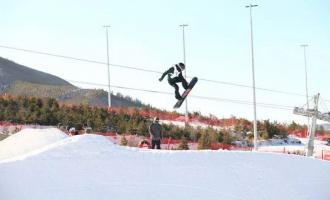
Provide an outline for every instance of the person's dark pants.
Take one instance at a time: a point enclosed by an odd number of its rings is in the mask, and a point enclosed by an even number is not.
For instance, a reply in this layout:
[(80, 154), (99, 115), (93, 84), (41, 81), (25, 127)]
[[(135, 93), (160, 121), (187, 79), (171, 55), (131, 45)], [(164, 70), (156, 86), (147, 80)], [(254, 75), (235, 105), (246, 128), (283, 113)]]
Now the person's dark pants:
[(173, 87), (175, 88), (175, 98), (180, 99), (182, 98), (180, 93), (179, 92), (179, 88), (177, 84), (175, 83), (181, 82), (184, 89), (187, 89), (188, 88), (188, 84), (187, 82), (182, 75), (181, 73), (179, 76), (175, 77), (174, 78), (169, 80), (169, 84)]
[(151, 141), (152, 145), (152, 149), (155, 149), (156, 146), (156, 149), (161, 149), (160, 144), (161, 144), (160, 140), (153, 140)]

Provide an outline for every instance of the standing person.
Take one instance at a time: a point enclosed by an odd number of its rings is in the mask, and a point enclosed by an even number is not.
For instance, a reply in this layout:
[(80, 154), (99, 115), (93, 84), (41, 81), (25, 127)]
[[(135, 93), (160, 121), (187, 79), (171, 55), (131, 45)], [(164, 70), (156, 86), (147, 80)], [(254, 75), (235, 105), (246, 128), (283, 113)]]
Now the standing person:
[(184, 63), (178, 63), (169, 68), (167, 71), (165, 71), (159, 79), (159, 81), (162, 81), (165, 76), (168, 75), (168, 82), (171, 86), (175, 88), (175, 98), (179, 100), (183, 99), (182, 98), (181, 94), (179, 92), (179, 85), (178, 87), (177, 83), (181, 82), (184, 89), (186, 89), (188, 88), (188, 84), (186, 80), (183, 76), (182, 73), (185, 69), (185, 67)]
[(157, 117), (155, 117), (152, 124), (149, 127), (149, 132), (152, 145), (152, 149), (156, 148), (155, 147), (155, 145), (157, 149), (161, 149), (160, 145), (161, 143), (162, 136), (162, 132), (161, 125), (159, 123), (159, 118)]

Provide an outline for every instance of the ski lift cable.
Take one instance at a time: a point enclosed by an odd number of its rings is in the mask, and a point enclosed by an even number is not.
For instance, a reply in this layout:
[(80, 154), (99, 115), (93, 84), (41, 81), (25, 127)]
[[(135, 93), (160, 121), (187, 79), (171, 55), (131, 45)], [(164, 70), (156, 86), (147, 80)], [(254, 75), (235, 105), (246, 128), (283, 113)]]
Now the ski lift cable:
[(320, 98), (319, 103), (322, 109), (323, 107), (324, 110), (322, 111), (329, 112), (329, 110), (322, 97), (318, 97)]
[[(195, 95), (190, 95), (190, 97), (195, 98), (211, 100), (215, 101), (228, 102), (232, 103), (249, 105), (253, 105), (253, 103), (248, 101), (241, 100), (229, 99), (214, 97), (205, 96)], [(160, 91), (154, 90), (144, 89), (128, 87), (115, 85), (111, 85), (111, 87), (120, 89), (124, 89), (129, 90), (146, 92), (153, 93), (164, 94), (169, 95), (173, 95), (173, 93), (171, 92)], [(280, 105), (276, 104), (262, 103), (257, 103), (258, 106), (262, 107), (278, 109), (285, 110), (289, 110), (291, 111), (294, 106)], [(109, 85), (96, 83), (77, 81), (72, 80), (68, 80), (66, 81), (80, 83), (82, 84), (95, 85), (106, 87)]]
[[(68, 59), (85, 62), (98, 64), (107, 65), (107, 63), (98, 61), (81, 58), (79, 58), (68, 56), (51, 53), (39, 51), (20, 48), (12, 47), (8, 46), (0, 45), (0, 48), (4, 48), (14, 50), (21, 51), (49, 56), (57, 57), (61, 58)], [(214, 83), (227, 85), (239, 87), (252, 88), (252, 86), (241, 84), (231, 82), (227, 82), (208, 79), (203, 78), (199, 78), (199, 80), (207, 82), (211, 82)], [(124, 68), (132, 70), (136, 70), (141, 71), (153, 73), (162, 74), (162, 72), (148, 69), (139, 67), (134, 67), (125, 65), (113, 64), (108, 64), (115, 67), (117, 67)], [(288, 95), (292, 95), (297, 96), (304, 97), (306, 96), (302, 94), (285, 91), (271, 89), (256, 87), (257, 90), (261, 90), (269, 92), (280, 93)], [(330, 102), (330, 100), (324, 100), (329, 102)], [(187, 76), (189, 77), (187, 78), (193, 78), (191, 77)]]
[(311, 99), (308, 99), (308, 102), (304, 103), (302, 106), (302, 107), (307, 109), (308, 106), (306, 105), (310, 105), (309, 106), (308, 110), (310, 107), (311, 103)]

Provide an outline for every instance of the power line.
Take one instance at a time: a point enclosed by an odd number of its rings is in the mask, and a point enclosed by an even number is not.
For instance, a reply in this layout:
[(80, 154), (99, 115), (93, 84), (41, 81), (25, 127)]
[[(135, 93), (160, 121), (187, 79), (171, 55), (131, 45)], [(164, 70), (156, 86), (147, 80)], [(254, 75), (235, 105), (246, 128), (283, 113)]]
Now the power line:
[[(61, 55), (32, 50), (18, 48), (0, 45), (1, 48), (5, 48), (9, 49), (22, 51), (39, 54), (57, 57), (74, 60), (93, 63), (105, 65), (107, 63), (91, 60)], [(252, 102), (237, 100), (212, 97), (203, 96), (191, 95), (191, 97), (203, 99), (204, 99), (227, 102), (252, 105)], [(171, 94), (172, 96), (172, 93), (160, 91), (132, 88), (120, 86), (113, 85), (112, 87), (123, 89), (127, 89), (131, 90), (149, 92), (165, 94)], [(258, 102), (258, 106), (273, 108), (280, 109), (291, 110), (291, 106), (286, 106), (273, 104), (259, 103)], [(200, 80), (217, 83), (230, 85), (242, 87), (251, 88), (250, 86), (239, 84), (219, 81), (206, 79), (201, 78)], [(126, 68), (131, 69), (143, 71), (157, 73), (161, 73), (161, 72), (134, 67), (126, 66), (122, 65), (110, 64), (110, 65), (118, 67)], [(272, 90), (263, 88), (257, 88), (259, 89), (272, 92), (278, 92), (288, 94), (292, 94), (301, 96), (305, 96), (303, 95), (276, 90)], [(99, 84), (84, 82), (79, 82), (82, 83), (91, 85), (108, 86), (104, 84)], [(71, 80), (71, 82), (77, 82), (79, 81), (75, 81)]]
[[(78, 58), (69, 56), (62, 55), (51, 53), (32, 50), (20, 48), (12, 47), (8, 46), (0, 45), (0, 48), (4, 48), (14, 50), (21, 51), (38, 54), (50, 56), (73, 60), (85, 62), (97, 64), (107, 65), (107, 63), (99, 61), (91, 60), (82, 58)], [(229, 82), (213, 80), (209, 79), (201, 78), (199, 78), (199, 80), (207, 82), (209, 82), (226, 85), (248, 88), (252, 88), (251, 86), (247, 85)], [(152, 73), (162, 74), (162, 72), (148, 69), (139, 67), (135, 67), (124, 65), (114, 64), (110, 64), (111, 66), (134, 70), (142, 71)], [(305, 97), (305, 95), (303, 94), (296, 93), (285, 91), (271, 89), (256, 87), (257, 90), (267, 91), (268, 92), (279, 93), (288, 95), (292, 95), (296, 96)], [(193, 77), (189, 77), (187, 78), (191, 78)], [(330, 103), (330, 100), (325, 100), (329, 101)]]
[[(252, 88), (251, 86), (247, 85), (240, 84), (227, 82), (220, 81), (207, 79), (199, 78), (199, 80), (201, 80), (209, 82), (217, 83), (222, 84), (235, 86), (239, 87)], [(305, 95), (291, 92), (283, 91), (279, 90), (269, 89), (264, 88), (256, 87), (256, 89), (270, 92), (279, 93), (290, 95), (299, 96), (305, 97)]]
[[(248, 101), (239, 100), (220, 98), (216, 97), (212, 97), (196, 95), (190, 95), (190, 97), (194, 98), (210, 100), (216, 101), (233, 103), (240, 104), (249, 105), (253, 105), (253, 103)], [(111, 87), (115, 88), (122, 89), (137, 91), (153, 93), (164, 94), (169, 95), (173, 95), (173, 93), (171, 92), (160, 91), (154, 90), (144, 89), (128, 87), (115, 85), (111, 85)], [(288, 110), (292, 111), (292, 108), (295, 106), (290, 106), (274, 104), (264, 103), (257, 103), (258, 106), (263, 107), (277, 109), (284, 110)], [(73, 82), (83, 84), (92, 85), (94, 85), (106, 87), (109, 85), (104, 84), (87, 82), (70, 80), (68, 80), (66, 81)]]
[[(107, 65), (107, 63), (105, 62), (98, 61), (81, 58), (74, 57), (62, 55), (51, 53), (38, 51), (26, 49), (13, 47), (6, 46), (0, 45), (0, 48), (4, 48), (13, 50), (22, 51), (30, 53), (33, 53), (37, 54), (50, 56), (73, 60), (85, 62), (97, 64)], [(117, 67), (130, 69), (142, 71), (156, 73), (162, 73), (157, 71), (145, 69), (134, 67), (122, 65), (114, 64), (109, 64), (112, 66)]]

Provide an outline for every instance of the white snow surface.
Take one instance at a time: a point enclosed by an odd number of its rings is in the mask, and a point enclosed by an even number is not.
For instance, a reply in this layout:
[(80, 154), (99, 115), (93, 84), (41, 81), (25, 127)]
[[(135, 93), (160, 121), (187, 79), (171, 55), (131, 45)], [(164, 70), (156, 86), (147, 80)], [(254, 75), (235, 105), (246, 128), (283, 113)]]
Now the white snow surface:
[(62, 133), (55, 129), (44, 130), (28, 130), (35, 133), (33, 139), (36, 148), (24, 154), (12, 154), (12, 144), (18, 153), (26, 149), (26, 144), (22, 141), (23, 134), (10, 136), (6, 141), (0, 142), (1, 154), (8, 155), (6, 159), (0, 160), (0, 199), (9, 200), (21, 200), (25, 199), (42, 200), (89, 200), (93, 199), (104, 200), (146, 200), (150, 199), (165, 200), (198, 200), (213, 200), (217, 199), (234, 200), (310, 200), (314, 199), (323, 200), (328, 200), (330, 196), (328, 188), (330, 181), (330, 162), (301, 156), (271, 153), (251, 152), (215, 151), (208, 150), (202, 151), (180, 151), (152, 150), (123, 147), (115, 145), (106, 137), (89, 134), (70, 137), (64, 137)]
[(26, 128), (0, 142), (0, 160), (17, 156), (25, 154), (58, 141), (68, 137), (66, 134), (58, 129), (54, 128), (42, 129), (38, 129)]

